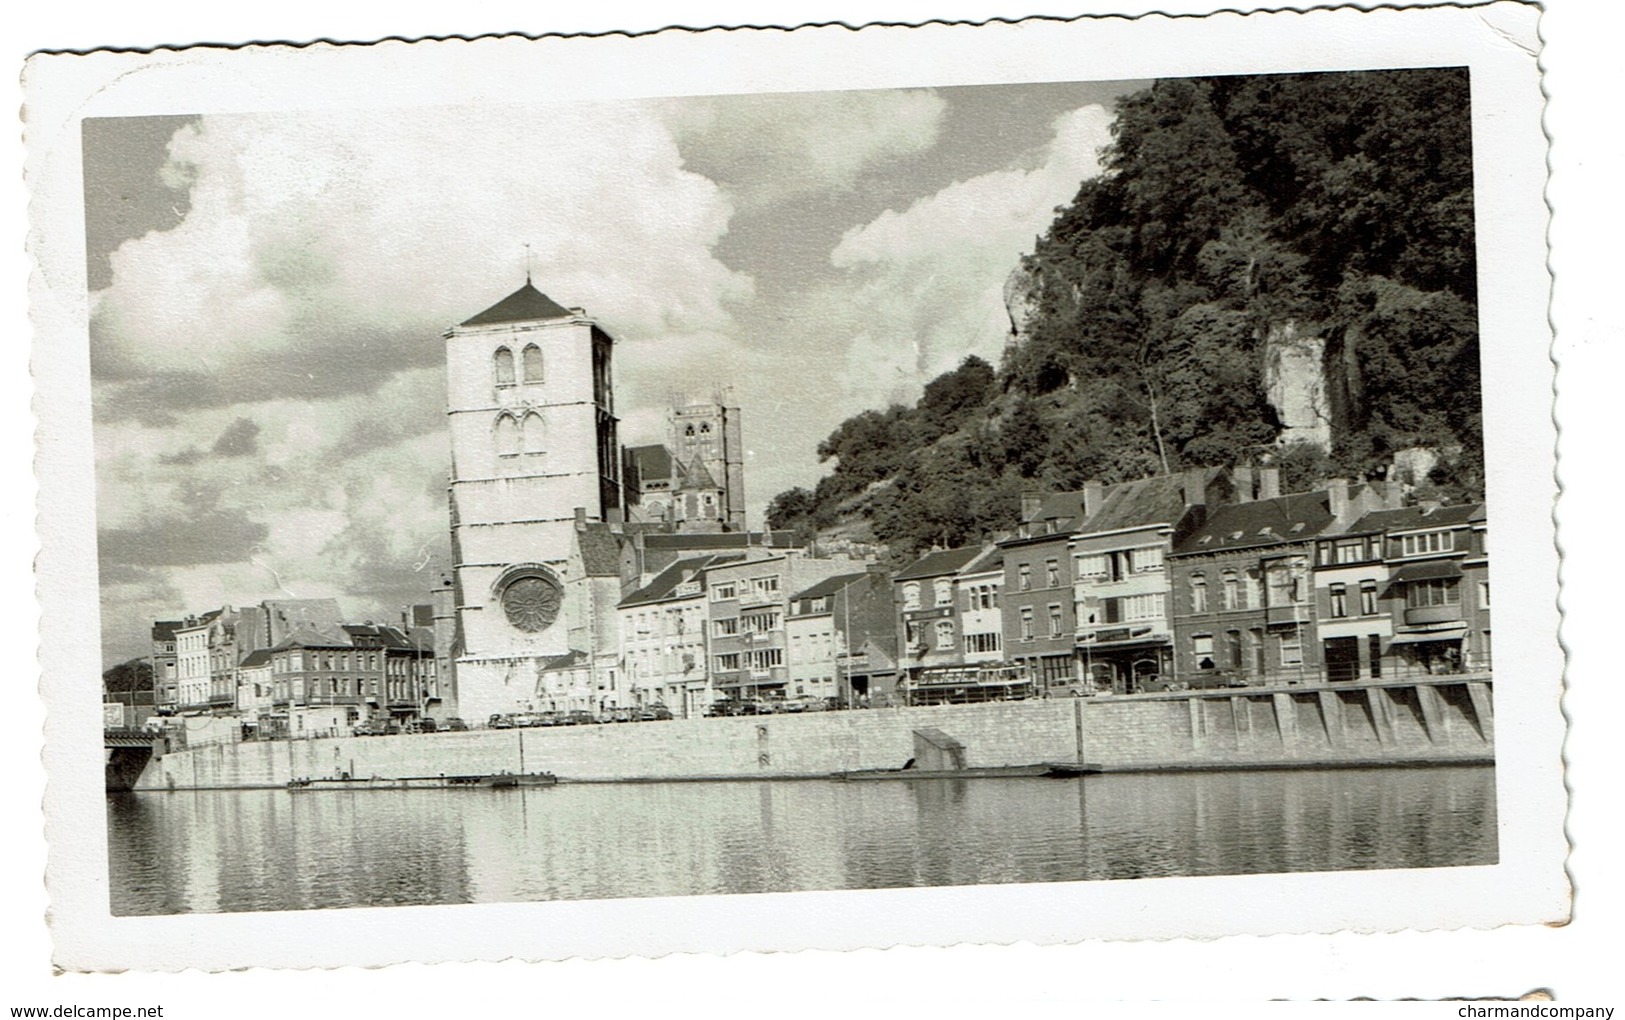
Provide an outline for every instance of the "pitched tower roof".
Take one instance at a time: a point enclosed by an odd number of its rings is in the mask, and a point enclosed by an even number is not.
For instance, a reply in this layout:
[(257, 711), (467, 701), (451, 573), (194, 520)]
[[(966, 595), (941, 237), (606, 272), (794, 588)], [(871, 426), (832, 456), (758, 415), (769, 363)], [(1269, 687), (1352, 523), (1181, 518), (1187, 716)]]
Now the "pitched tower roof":
[(571, 312), (557, 303), (535, 288), (528, 279), (519, 289), (497, 303), (460, 324), (462, 327), (545, 320), (570, 316)]

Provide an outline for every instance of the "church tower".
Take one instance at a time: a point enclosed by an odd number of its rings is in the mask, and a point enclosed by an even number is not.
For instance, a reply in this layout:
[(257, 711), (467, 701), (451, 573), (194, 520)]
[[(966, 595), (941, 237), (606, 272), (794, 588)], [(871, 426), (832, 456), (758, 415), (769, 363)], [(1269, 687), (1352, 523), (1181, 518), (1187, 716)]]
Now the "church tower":
[(472, 722), (527, 707), (543, 663), (570, 651), (563, 609), (568, 562), (578, 507), (588, 520), (602, 521), (618, 513), (621, 502), (620, 458), (611, 379), (612, 338), (579, 308), (563, 308), (527, 282), (518, 291), (445, 333), (449, 424), (452, 447), (450, 495), (458, 651), (456, 677), (459, 712)]
[[(745, 505), (743, 471), (743, 447), (739, 408), (713, 401), (692, 403), (674, 408), (669, 421), (669, 440), (672, 457), (677, 464), (688, 469), (690, 489), (716, 488), (719, 505), (716, 516), (726, 531), (745, 531)], [(685, 507), (689, 520), (695, 517), (695, 512)]]

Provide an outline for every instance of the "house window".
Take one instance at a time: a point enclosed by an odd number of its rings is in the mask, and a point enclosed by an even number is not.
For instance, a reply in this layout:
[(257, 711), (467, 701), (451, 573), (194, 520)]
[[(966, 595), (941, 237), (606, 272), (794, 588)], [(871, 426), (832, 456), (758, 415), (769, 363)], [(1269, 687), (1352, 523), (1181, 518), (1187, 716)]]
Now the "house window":
[(1075, 576), (1081, 579), (1086, 578), (1106, 577), (1109, 571), (1108, 559), (1105, 554), (1092, 553), (1088, 554), (1077, 554), (1073, 558)]
[(1201, 574), (1193, 574), (1190, 579), (1191, 604), (1193, 613), (1202, 613), (1207, 611), (1207, 584), (1205, 576)]
[(752, 634), (764, 634), (778, 629), (780, 625), (780, 614), (776, 612), (760, 612), (745, 614), (739, 617), (745, 631)]
[(1372, 558), (1369, 548), (1369, 541), (1363, 537), (1344, 539), (1322, 545), (1322, 562), (1329, 565), (1357, 563)]
[(496, 386), (510, 386), (515, 384), (515, 366), (513, 353), (509, 348), (503, 346), (497, 348), (494, 354), (494, 370)]
[(713, 625), (714, 637), (727, 637), (737, 635), (739, 631), (739, 617), (727, 617), (715, 620)]
[(1116, 603), (1120, 612), (1112, 614), (1118, 618), (1107, 622), (1127, 622), (1149, 620), (1161, 620), (1165, 615), (1165, 604), (1164, 595), (1160, 593), (1150, 593), (1113, 600), (1108, 600), (1108, 604)]
[(1401, 555), (1406, 557), (1454, 551), (1454, 532), (1441, 531), (1400, 536)]
[(1377, 601), (1377, 586), (1375, 581), (1367, 580), (1360, 583), (1360, 606), (1362, 615), (1374, 615), (1378, 612)]
[(1297, 666), (1303, 664), (1302, 644), (1301, 635), (1295, 631), (1279, 634), (1279, 645), (1280, 661), (1283, 666)]
[(1380, 678), (1382, 674), (1382, 667), (1381, 662), (1382, 652), (1381, 635), (1371, 633), (1368, 637), (1368, 652), (1369, 674), (1371, 678)]
[(1197, 669), (1211, 670), (1217, 667), (1213, 657), (1214, 640), (1212, 634), (1199, 634), (1193, 636), (1193, 653)]
[(942, 620), (935, 623), (935, 648), (940, 651), (952, 651), (954, 647), (954, 626), (952, 622), (947, 620)]
[(1046, 561), (1046, 586), (1052, 588), (1059, 587), (1061, 582), (1060, 578), (1059, 563), (1057, 559), (1051, 558)]
[(1228, 569), (1222, 572), (1222, 591), (1223, 609), (1228, 610), (1234, 610), (1238, 608), (1239, 594), (1239, 580), (1236, 571), (1232, 569)]
[(783, 650), (778, 648), (772, 648), (749, 651), (746, 655), (746, 666), (753, 672), (760, 672), (783, 665)]
[(1271, 563), (1267, 566), (1265, 574), (1270, 606), (1283, 606), (1296, 604), (1302, 601), (1302, 583), (1304, 575), (1305, 564), (1302, 557), (1292, 557)]
[(1030, 641), (1034, 639), (1034, 611), (1032, 607), (1022, 607), (1020, 611), (1020, 640), (1025, 641)]
[(934, 581), (933, 587), (934, 595), (934, 605), (939, 606), (944, 606), (952, 604), (952, 582), (946, 578), (939, 578)]
[(1228, 631), (1226, 637), (1227, 667), (1233, 670), (1240, 670), (1243, 665), (1243, 640), (1241, 631), (1233, 629)]
[(772, 599), (777, 597), (779, 590), (779, 578), (776, 574), (770, 576), (754, 578), (751, 583), (754, 595), (760, 598)]
[(1262, 606), (1262, 586), (1259, 569), (1255, 567), (1246, 569), (1244, 577), (1244, 598), (1243, 603), (1244, 607), (1257, 607)]
[(1061, 604), (1050, 604), (1048, 608), (1049, 632), (1052, 638), (1061, 636), (1063, 632), (1063, 617)]
[(1330, 585), (1330, 616), (1335, 617), (1347, 617), (1348, 610), (1346, 584), (1338, 584)]
[(1030, 564), (1024, 564), (1018, 566), (1018, 587), (1020, 591), (1030, 591), (1032, 587), (1032, 570)]
[(1478, 600), (1480, 608), (1488, 608), (1490, 605), (1490, 589), (1489, 582), (1486, 580), (1478, 582)]
[(974, 653), (997, 653), (1002, 649), (1001, 635), (996, 632), (989, 633), (967, 634), (965, 639), (967, 652)]
[(1132, 568), (1135, 573), (1145, 573), (1161, 570), (1164, 563), (1164, 549), (1160, 546), (1138, 548), (1131, 551)]
[(735, 581), (718, 582), (712, 586), (712, 597), (713, 601), (731, 600), (737, 597), (737, 587)]
[(539, 383), (543, 381), (543, 357), (541, 349), (535, 344), (528, 344), (522, 352), (522, 362), (523, 380), (527, 383)]
[(1441, 578), (1430, 579), (1410, 582), (1406, 585), (1407, 608), (1421, 608), (1439, 606), (1456, 605), (1460, 604), (1460, 589), (1455, 579)]
[(740, 667), (740, 653), (734, 652), (730, 653), (723, 653), (716, 655), (715, 659), (717, 672), (730, 672), (737, 671)]
[(915, 610), (921, 607), (921, 585), (917, 582), (909, 582), (904, 584), (902, 589), (903, 605), (904, 610)]

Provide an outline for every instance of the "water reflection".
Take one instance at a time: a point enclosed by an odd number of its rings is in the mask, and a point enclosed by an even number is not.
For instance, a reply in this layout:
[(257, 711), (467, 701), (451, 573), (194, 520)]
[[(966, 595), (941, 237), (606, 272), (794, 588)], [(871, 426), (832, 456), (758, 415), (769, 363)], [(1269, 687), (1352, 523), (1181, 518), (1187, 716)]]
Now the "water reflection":
[(127, 794), (107, 798), (114, 914), (235, 911), (371, 905), (490, 902), (1048, 881), (1489, 864), (1496, 860), (1493, 770), (1488, 767), (1098, 776), (1072, 780), (1021, 779), (588, 785), (509, 791), (253, 791)]

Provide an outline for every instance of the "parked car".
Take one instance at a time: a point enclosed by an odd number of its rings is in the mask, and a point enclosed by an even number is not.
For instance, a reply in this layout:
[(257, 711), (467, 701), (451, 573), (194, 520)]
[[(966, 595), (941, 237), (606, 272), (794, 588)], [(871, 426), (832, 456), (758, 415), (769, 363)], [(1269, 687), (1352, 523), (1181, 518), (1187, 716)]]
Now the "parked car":
[(426, 717), (418, 721), (418, 731), (422, 733), (436, 733), (439, 727), (436, 720), (432, 718)]
[(592, 725), (598, 722), (597, 718), (590, 712), (583, 710), (572, 710), (562, 714), (558, 722), (562, 725)]
[(466, 732), (468, 727), (465, 721), (459, 717), (451, 717), (446, 723), (444, 728), (449, 731), (456, 732)]
[(491, 716), (489, 724), (490, 728), (495, 729), (513, 729), (515, 724), (511, 717), (499, 714), (495, 714)]
[(369, 719), (360, 723), (353, 727), (352, 732), (354, 736), (365, 736), (382, 735), (384, 731), (384, 725), (382, 721)]
[(742, 702), (736, 699), (721, 699), (713, 703), (703, 714), (707, 717), (717, 718), (722, 717), (733, 717), (743, 714)]

